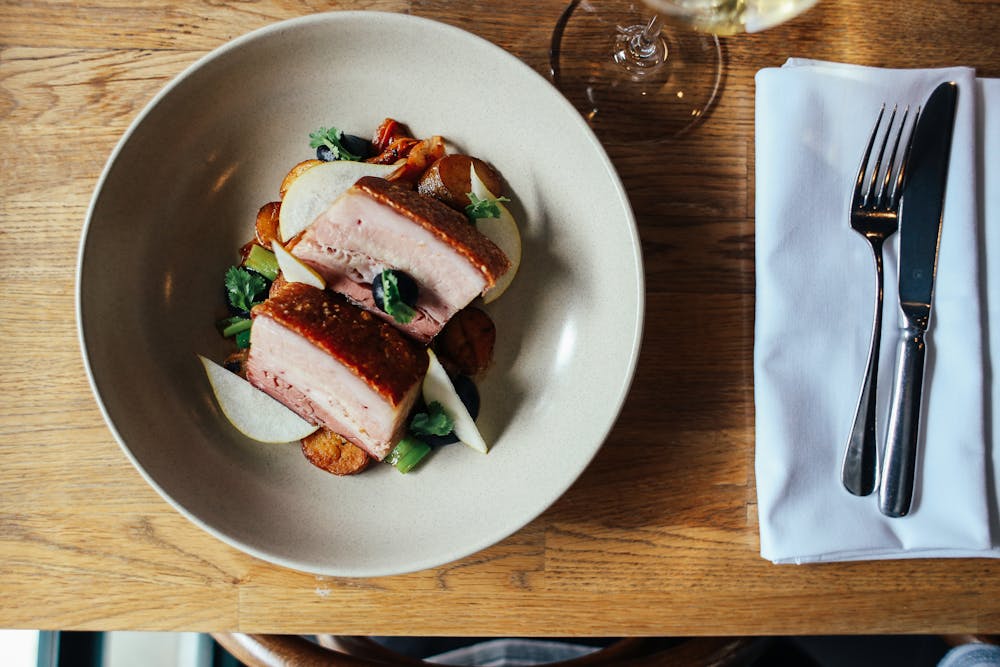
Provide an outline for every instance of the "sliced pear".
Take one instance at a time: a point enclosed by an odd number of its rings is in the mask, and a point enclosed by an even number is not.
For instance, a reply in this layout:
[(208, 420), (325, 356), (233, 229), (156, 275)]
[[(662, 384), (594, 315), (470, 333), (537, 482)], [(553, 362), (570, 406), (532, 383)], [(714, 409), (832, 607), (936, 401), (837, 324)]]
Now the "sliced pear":
[(384, 165), (350, 161), (331, 161), (309, 168), (296, 178), (285, 193), (279, 212), (279, 233), (282, 242), (286, 242), (307, 227), (341, 194), (359, 179), (365, 176), (386, 177), (398, 168), (396, 165)]
[(522, 249), (522, 244), (517, 222), (502, 202), (498, 201), (496, 196), (489, 191), (478, 175), (474, 167), (470, 168), (471, 192), (480, 198), (494, 200), (500, 212), (500, 216), (496, 218), (480, 218), (476, 220), (476, 227), (481, 232), (501, 249), (507, 256), (511, 264), (509, 270), (496, 281), (494, 285), (485, 292), (483, 296), (484, 303), (490, 303), (500, 297), (507, 289), (513, 280), (521, 261)]
[(203, 356), (198, 355), (204, 367), (219, 406), (223, 413), (236, 429), (248, 437), (266, 443), (284, 443), (299, 440), (316, 431), (317, 427), (304, 420), (288, 408), (264, 392), (259, 390), (241, 377)]
[(320, 289), (325, 289), (325, 281), (321, 275), (298, 259), (284, 248), (278, 241), (274, 239), (272, 246), (281, 273), (287, 281), (304, 283)]
[(422, 385), (422, 392), (424, 400), (427, 404), (437, 401), (454, 422), (454, 433), (464, 444), (482, 453), (487, 453), (488, 448), (473, 419), (455, 389), (446, 371), (433, 351), (428, 348), (429, 366)]

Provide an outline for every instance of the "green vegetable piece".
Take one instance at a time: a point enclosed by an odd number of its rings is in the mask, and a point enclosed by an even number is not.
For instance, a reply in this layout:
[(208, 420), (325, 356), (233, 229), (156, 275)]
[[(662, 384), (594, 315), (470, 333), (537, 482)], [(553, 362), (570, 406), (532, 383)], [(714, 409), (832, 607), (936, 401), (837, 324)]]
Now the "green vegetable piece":
[(272, 251), (265, 248), (255, 243), (251, 248), (245, 261), (244, 266), (259, 273), (269, 280), (273, 281), (277, 276), (279, 272), (279, 265), (275, 255)]
[(227, 298), (231, 306), (239, 311), (248, 312), (253, 306), (266, 298), (269, 285), (267, 280), (261, 275), (241, 267), (230, 267), (227, 271), (225, 277), (225, 285)]
[(384, 461), (389, 464), (395, 466), (407, 455), (416, 448), (422, 445), (426, 445), (422, 441), (415, 437), (407, 435), (401, 439), (390, 453), (385, 457)]
[(249, 328), (236, 334), (235, 339), (236, 344), (238, 349), (245, 349), (250, 347), (250, 337), (251, 331)]
[(454, 428), (454, 423), (452, 419), (445, 411), (442, 405), (437, 401), (432, 401), (427, 407), (427, 412), (416, 413), (412, 419), (410, 425), (410, 432), (416, 435), (432, 435), (443, 436), (452, 432)]
[(317, 148), (323, 146), (327, 146), (333, 154), (334, 158), (338, 160), (359, 161), (362, 156), (353, 154), (343, 146), (342, 141), (343, 132), (339, 129), (331, 126), (330, 128), (321, 127), (315, 132), (310, 133), (310, 148)]
[(499, 218), (501, 214), (496, 202), (509, 202), (510, 199), (502, 196), (495, 199), (485, 198), (481, 198), (472, 192), (467, 193), (471, 203), (465, 207), (466, 214), (472, 222), (480, 218)]
[(241, 315), (237, 315), (229, 317), (220, 320), (216, 322), (216, 326), (220, 333), (221, 334), (229, 327), (234, 324), (247, 318)]
[(421, 446), (415, 447), (410, 451), (399, 461), (394, 465), (400, 473), (405, 474), (409, 472), (431, 451), (431, 447), (425, 443), (420, 443)]
[(232, 318), (231, 317), (229, 322), (222, 330), (222, 336), (228, 338), (236, 335), (251, 328), (251, 321), (249, 318), (237, 317), (239, 316)]
[(381, 274), (381, 278), (383, 289), (383, 309), (388, 314), (396, 321), (402, 324), (407, 324), (415, 317), (416, 311), (410, 306), (404, 302), (400, 294), (399, 287), (396, 275), (388, 270), (383, 270)]

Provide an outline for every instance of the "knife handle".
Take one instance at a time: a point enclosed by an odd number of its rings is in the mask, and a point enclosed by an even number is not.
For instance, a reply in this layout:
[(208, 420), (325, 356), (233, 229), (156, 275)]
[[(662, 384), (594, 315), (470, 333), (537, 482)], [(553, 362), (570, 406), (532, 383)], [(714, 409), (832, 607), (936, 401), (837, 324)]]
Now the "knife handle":
[(904, 332), (897, 351), (898, 355), (890, 411), (879, 495), (879, 510), (888, 517), (901, 517), (907, 515), (912, 501), (926, 348), (923, 329), (908, 327)]

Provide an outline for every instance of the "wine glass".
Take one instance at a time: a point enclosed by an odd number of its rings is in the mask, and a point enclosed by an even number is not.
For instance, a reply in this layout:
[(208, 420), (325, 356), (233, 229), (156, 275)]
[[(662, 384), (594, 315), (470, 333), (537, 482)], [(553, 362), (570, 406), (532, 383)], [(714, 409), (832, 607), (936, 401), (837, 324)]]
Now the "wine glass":
[[(554, 83), (582, 114), (602, 139), (629, 142), (653, 142), (680, 136), (702, 121), (719, 94), (723, 75), (722, 50), (717, 36), (765, 29), (810, 8), (818, 0), (571, 0), (557, 23), (551, 40), (550, 63)], [(665, 21), (682, 25), (667, 27)]]

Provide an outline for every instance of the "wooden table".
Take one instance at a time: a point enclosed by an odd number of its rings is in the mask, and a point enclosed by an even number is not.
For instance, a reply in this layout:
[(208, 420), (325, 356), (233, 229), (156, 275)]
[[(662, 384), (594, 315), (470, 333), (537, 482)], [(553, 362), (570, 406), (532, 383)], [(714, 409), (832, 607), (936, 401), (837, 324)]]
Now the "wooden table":
[(563, 0), (510, 3), (433, 0), (261, 0), (254, 2), (99, 0), (85, 4), (5, 0), (0, 12), (0, 364), (0, 627), (83, 629), (231, 630), (294, 633), (494, 635), (691, 635), (726, 634), (1000, 632), (1000, 561), (926, 560), (778, 567), (760, 559), (753, 471), (754, 153), (754, 72), (794, 55), (893, 67), (971, 65), (983, 76), (1000, 76), (1000, 2), (988, 0), (926, 0), (874, 3), (863, 0), (825, 0), (801, 18), (765, 33), (724, 40), (728, 67), (718, 108), (690, 137), (658, 148), (609, 147), (636, 211), (647, 265), (647, 327), (639, 371), (622, 415), (598, 458), (562, 499), (531, 525), (494, 547), (433, 571), (367, 580), (325, 578), (285, 570), (233, 550), (187, 521), (148, 487), (120, 450), (103, 422), (85, 377), (76, 335), (73, 300), (77, 245), (90, 196), (105, 160), (128, 123), (163, 85), (202, 54), (237, 36), (277, 20), (329, 9), (371, 9), (407, 12), (462, 26), (494, 41), (544, 73), (550, 29), (563, 9)]

